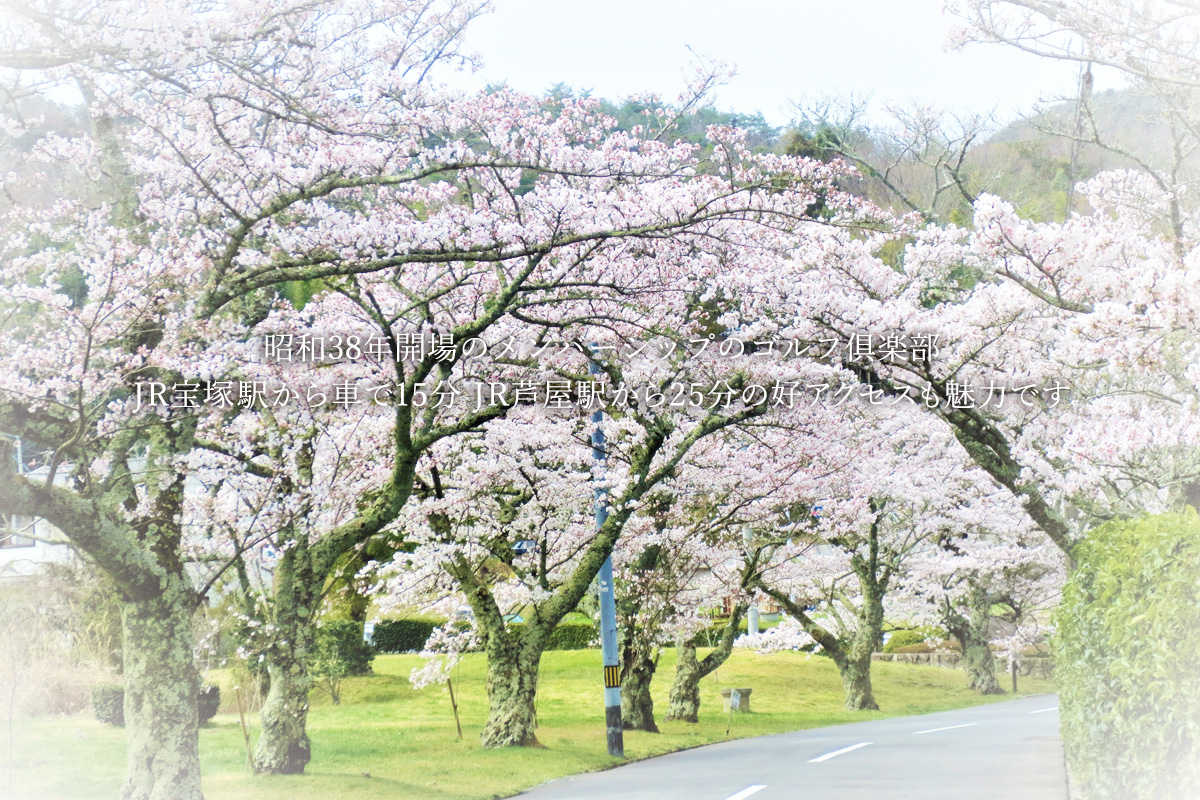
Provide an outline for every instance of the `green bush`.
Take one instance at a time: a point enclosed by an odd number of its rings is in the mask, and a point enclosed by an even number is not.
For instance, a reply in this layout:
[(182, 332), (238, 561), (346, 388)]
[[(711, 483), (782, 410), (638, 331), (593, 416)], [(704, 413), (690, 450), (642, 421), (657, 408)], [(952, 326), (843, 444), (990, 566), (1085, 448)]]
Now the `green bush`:
[(921, 645), (925, 644), (925, 635), (921, 632), (914, 630), (901, 630), (894, 631), (884, 644), (883, 649), (883, 653), (894, 653), (898, 648), (907, 647), (913, 645)]
[(375, 650), (380, 653), (402, 653), (422, 650), (433, 630), (443, 623), (431, 620), (415, 619), (401, 619), (397, 620), (384, 620), (376, 623), (372, 638)]
[(95, 718), (102, 723), (115, 726), (124, 726), (124, 691), (122, 685), (102, 683), (92, 687), (91, 694), (91, 701)]
[(362, 675), (371, 673), (371, 662), (375, 655), (375, 648), (363, 640), (363, 623), (347, 620), (324, 620), (318, 628), (316, 648), (319, 657), (332, 658), (339, 661), (345, 675)]
[(201, 686), (198, 698), (198, 704), (199, 720), (202, 725), (215, 716), (220, 706), (220, 690), (218, 686), (212, 685)]
[[(429, 620), (411, 619), (381, 621), (376, 624), (373, 636), (375, 651), (383, 653), (400, 653), (421, 650), (434, 629), (445, 623)], [(559, 624), (552, 633), (547, 650), (577, 650), (596, 646), (597, 630), (591, 622), (569, 622)], [(508, 623), (509, 629), (523, 629), (524, 623)]]
[[(893, 631), (883, 647), (883, 653), (890, 653), (896, 652), (901, 648), (907, 648), (914, 645), (925, 645), (927, 640), (937, 641), (945, 639), (947, 635), (945, 631), (930, 627), (922, 627), (922, 628)], [(927, 652), (928, 648), (919, 651), (906, 650), (903, 652)]]
[(1091, 533), (1073, 552), (1077, 565), (1070, 577), (1055, 616), (1057, 631), (1053, 643), (1064, 746), (1075, 783), (1087, 800), (1182, 800), (1200, 797), (1200, 638), (1200, 517), (1191, 508), (1187, 512), (1108, 523)]
[(371, 671), (370, 663), (375, 654), (374, 648), (363, 640), (363, 628), (361, 623), (347, 620), (326, 620), (318, 627), (315, 651), (310, 662), (310, 669), (319, 684), (329, 692), (334, 705), (340, 704), (341, 688), (344, 677), (365, 674)]

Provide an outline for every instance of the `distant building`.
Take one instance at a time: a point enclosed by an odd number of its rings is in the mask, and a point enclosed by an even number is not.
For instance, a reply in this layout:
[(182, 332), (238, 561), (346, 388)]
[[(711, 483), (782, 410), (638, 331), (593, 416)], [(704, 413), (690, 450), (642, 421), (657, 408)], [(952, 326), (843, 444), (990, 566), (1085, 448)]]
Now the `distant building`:
[[(14, 514), (0, 507), (0, 581), (9, 581), (29, 576), (44, 564), (69, 562), (75, 552), (61, 531), (39, 517)], [(20, 458), (21, 450), (18, 444), (16, 452), (19, 469), (27, 478), (45, 480), (47, 473), (45, 466), (30, 469), (27, 463)], [(56, 475), (55, 484), (61, 484), (65, 479), (65, 474), (61, 472)]]

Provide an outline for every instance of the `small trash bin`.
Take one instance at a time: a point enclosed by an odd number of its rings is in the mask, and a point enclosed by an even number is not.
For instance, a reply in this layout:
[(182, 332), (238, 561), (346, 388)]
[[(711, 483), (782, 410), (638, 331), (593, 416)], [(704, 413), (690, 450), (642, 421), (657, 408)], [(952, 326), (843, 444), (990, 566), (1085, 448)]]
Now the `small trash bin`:
[(723, 700), (724, 712), (750, 713), (750, 697), (752, 690), (751, 688), (728, 688), (730, 689), (720, 689)]

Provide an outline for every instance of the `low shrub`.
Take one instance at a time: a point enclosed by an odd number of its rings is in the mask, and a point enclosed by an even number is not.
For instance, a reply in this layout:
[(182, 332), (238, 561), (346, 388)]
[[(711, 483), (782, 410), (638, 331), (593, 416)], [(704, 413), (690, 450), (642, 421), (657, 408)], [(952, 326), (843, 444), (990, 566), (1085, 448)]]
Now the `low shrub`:
[(317, 652), (331, 655), (341, 662), (346, 675), (355, 676), (371, 673), (371, 663), (377, 650), (363, 639), (364, 629), (362, 623), (348, 620), (326, 620), (320, 623), (317, 633)]
[(105, 724), (116, 726), (124, 726), (124, 690), (120, 684), (101, 683), (93, 686), (91, 692), (91, 701), (94, 715), (97, 720)]
[[(433, 630), (445, 623), (430, 620), (414, 619), (387, 620), (376, 623), (373, 636), (375, 651), (382, 653), (402, 653), (422, 650)], [(566, 622), (558, 625), (551, 635), (547, 650), (569, 650), (586, 649), (598, 646), (598, 634), (595, 626), (589, 622)], [(508, 628), (519, 630), (524, 627), (524, 622), (509, 622)]]
[(598, 646), (598, 633), (596, 627), (590, 623), (565, 623), (557, 626), (551, 636), (550, 650), (573, 650), (586, 649)]
[[(904, 652), (930, 652), (935, 649), (943, 650), (948, 649), (959, 649), (956, 641), (946, 642), (947, 635), (945, 631), (931, 627), (920, 627), (922, 628), (899, 630), (893, 631), (883, 647), (883, 653)], [(917, 650), (907, 649), (915, 646), (920, 646)], [(933, 642), (936, 647), (930, 647), (928, 642)]]
[(218, 686), (212, 685), (201, 686), (199, 693), (198, 702), (199, 722), (204, 724), (215, 716), (220, 706), (220, 690)]

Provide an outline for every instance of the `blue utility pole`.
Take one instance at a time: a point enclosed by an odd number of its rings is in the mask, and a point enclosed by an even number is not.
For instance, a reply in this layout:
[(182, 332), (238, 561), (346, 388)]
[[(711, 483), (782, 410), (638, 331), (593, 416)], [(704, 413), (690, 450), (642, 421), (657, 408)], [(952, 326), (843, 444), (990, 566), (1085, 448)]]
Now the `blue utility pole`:
[[(624, 756), (621, 710), (620, 676), (612, 560), (611, 553), (605, 560), (598, 574), (598, 584), (604, 688), (604, 696), (608, 751), (611, 756), (620, 757)], [(592, 453), (596, 468), (594, 475), (596, 483), (594, 494), (596, 529), (600, 530), (607, 518), (607, 491), (600, 482), (604, 474), (606, 465), (605, 439), (602, 431), (603, 411), (599, 408), (592, 414), (592, 421), (597, 425), (591, 437)], [(594, 377), (600, 374), (599, 366), (593, 359), (588, 370)]]

